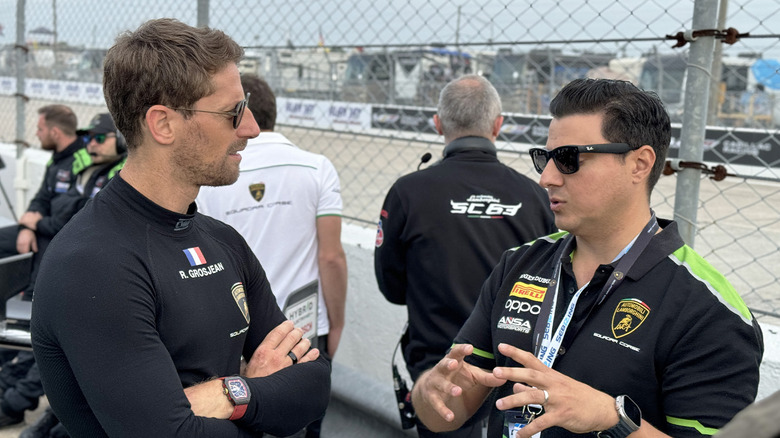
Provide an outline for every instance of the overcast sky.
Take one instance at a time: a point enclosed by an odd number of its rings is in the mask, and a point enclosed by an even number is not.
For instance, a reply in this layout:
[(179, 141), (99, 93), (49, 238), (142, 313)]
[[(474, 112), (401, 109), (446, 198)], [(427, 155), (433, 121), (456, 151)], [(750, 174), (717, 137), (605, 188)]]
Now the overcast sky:
[[(361, 46), (383, 44), (423, 44), (438, 42), (450, 45), (488, 42), (513, 43), (493, 47), (512, 47), (517, 51), (524, 51), (554, 40), (553, 46), (569, 51), (623, 52), (632, 57), (655, 47), (659, 50), (671, 52), (673, 43), (666, 41), (593, 43), (586, 40), (655, 38), (692, 28), (693, 0), (544, 0), (472, 0), (468, 1), (418, 0), (380, 2), (365, 0), (199, 0), (209, 4), (210, 25), (224, 30), (244, 46), (281, 46), (289, 40), (296, 46), (316, 45), (321, 34), (327, 45)], [(174, 17), (191, 24), (196, 24), (198, 0), (26, 0), (27, 31), (40, 27), (54, 28), (53, 4), (56, 8), (58, 38), (71, 44), (107, 48), (119, 31), (134, 28), (147, 19), (159, 17)], [(726, 26), (757, 35), (778, 34), (775, 24), (780, 20), (780, 3), (776, 0), (729, 0)], [(780, 40), (775, 37), (748, 39), (726, 48), (726, 53), (763, 52), (765, 57), (780, 58)], [(17, 0), (0, 0), (0, 23), (4, 27), (0, 45), (15, 42)], [(717, 6), (721, 0), (706, 0), (706, 4)], [(471, 50), (486, 50), (489, 46), (477, 46)], [(567, 45), (557, 41), (571, 41)]]

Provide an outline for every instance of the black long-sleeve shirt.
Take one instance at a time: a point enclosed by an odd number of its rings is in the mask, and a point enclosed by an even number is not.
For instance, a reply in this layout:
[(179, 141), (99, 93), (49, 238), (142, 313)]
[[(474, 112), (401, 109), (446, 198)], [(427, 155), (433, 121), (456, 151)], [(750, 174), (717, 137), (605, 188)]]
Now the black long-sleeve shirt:
[(32, 335), (35, 354), (49, 403), (72, 436), (147, 437), (151, 436), (222, 437), (254, 436), (264, 432), (285, 437), (323, 415), (329, 397), (330, 369), (326, 359), (292, 366), (264, 378), (247, 379), (253, 396), (244, 417), (236, 422), (195, 416), (182, 389), (213, 377), (239, 375), (240, 357), (250, 358), (267, 333), (285, 319), (274, 298), (262, 267), (241, 236), (226, 224), (194, 212), (184, 215), (168, 211), (148, 200), (121, 178), (121, 173), (65, 226), (51, 244), (42, 265), (33, 305)]
[(36, 233), (41, 236), (52, 238), (71, 217), (72, 211), (60, 202), (64, 200), (60, 197), (69, 190), (75, 181), (78, 172), (91, 164), (91, 160), (86, 150), (82, 139), (78, 138), (66, 148), (59, 152), (55, 152), (47, 165), (41, 186), (35, 196), (30, 202), (27, 211), (39, 212), (43, 217), (36, 225)]

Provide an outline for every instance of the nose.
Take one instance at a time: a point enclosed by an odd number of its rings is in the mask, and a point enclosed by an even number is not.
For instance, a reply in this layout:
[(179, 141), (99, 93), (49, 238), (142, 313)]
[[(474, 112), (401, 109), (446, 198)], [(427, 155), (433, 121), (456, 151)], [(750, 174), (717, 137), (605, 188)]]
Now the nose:
[(553, 161), (553, 159), (549, 159), (546, 164), (541, 175), (540, 176), (539, 185), (544, 188), (548, 188), (562, 185), (562, 175), (558, 169)]
[(250, 109), (246, 108), (241, 121), (237, 129), (237, 135), (241, 138), (247, 138), (247, 139), (256, 137), (260, 134), (260, 129)]

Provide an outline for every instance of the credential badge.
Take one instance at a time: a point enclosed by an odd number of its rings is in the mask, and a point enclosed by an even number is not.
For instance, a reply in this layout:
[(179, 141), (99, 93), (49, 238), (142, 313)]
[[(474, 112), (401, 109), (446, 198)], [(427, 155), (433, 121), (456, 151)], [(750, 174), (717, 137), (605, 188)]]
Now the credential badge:
[(615, 338), (620, 338), (628, 335), (636, 330), (645, 320), (649, 314), (651, 309), (646, 304), (639, 300), (634, 298), (628, 298), (620, 301), (617, 306), (613, 314), (612, 321), (612, 333)]
[(243, 283), (239, 282), (232, 285), (231, 292), (233, 297), (248, 324), (250, 321), (249, 311), (244, 288)]
[(257, 183), (249, 185), (249, 189), (250, 193), (255, 200), (259, 202), (263, 197), (264, 196), (265, 188), (265, 184), (263, 183)]

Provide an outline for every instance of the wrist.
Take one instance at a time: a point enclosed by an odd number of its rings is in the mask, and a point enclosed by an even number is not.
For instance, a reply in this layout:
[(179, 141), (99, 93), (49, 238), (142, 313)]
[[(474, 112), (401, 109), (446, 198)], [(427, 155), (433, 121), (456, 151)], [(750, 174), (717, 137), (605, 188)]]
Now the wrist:
[(228, 420), (237, 420), (242, 418), (246, 412), (249, 403), (251, 399), (251, 392), (245, 379), (240, 376), (221, 377), (223, 392), (233, 407), (233, 411)]
[(617, 420), (613, 425), (596, 433), (599, 438), (625, 438), (640, 428), (642, 420), (641, 410), (629, 396), (625, 395), (619, 395), (614, 400), (614, 413), (611, 417), (617, 416)]

